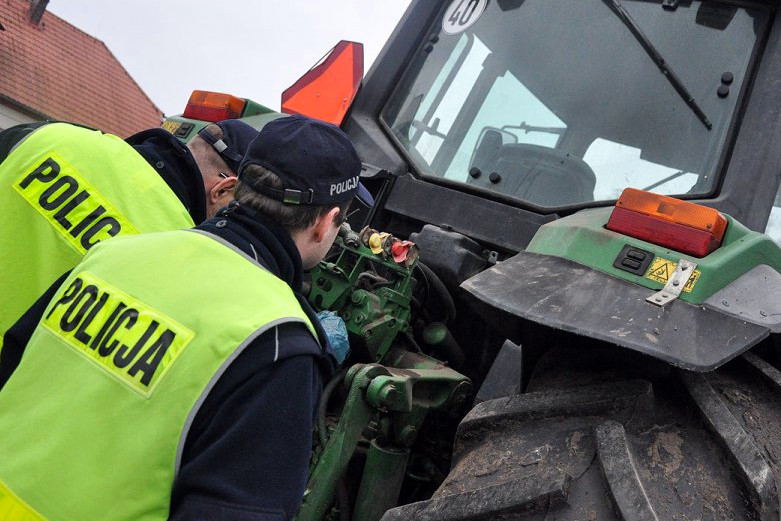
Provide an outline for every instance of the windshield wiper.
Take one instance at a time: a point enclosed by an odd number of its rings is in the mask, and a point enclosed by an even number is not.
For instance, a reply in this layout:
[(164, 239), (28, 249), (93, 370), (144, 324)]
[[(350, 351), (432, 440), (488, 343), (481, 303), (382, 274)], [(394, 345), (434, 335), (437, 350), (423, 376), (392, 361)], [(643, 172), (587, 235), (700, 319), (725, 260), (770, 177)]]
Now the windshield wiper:
[(676, 91), (709, 131), (712, 129), (712, 124), (681, 81), (675, 74), (655, 47), (640, 29), (636, 23), (622, 5), (619, 0), (602, 0), (611, 8), (627, 27), (651, 58)]

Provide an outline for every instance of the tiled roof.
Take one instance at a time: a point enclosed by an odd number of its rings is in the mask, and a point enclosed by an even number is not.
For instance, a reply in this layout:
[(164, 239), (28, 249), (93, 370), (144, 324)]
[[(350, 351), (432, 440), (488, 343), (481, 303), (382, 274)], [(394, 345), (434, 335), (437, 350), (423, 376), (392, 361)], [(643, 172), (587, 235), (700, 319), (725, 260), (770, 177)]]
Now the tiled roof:
[(30, 1), (26, 0), (0, 0), (0, 75), (0, 97), (42, 114), (50, 118), (80, 123), (125, 137), (142, 130), (160, 125), (162, 113), (146, 95), (103, 43), (66, 22), (48, 11), (44, 13), (39, 26), (29, 20)]

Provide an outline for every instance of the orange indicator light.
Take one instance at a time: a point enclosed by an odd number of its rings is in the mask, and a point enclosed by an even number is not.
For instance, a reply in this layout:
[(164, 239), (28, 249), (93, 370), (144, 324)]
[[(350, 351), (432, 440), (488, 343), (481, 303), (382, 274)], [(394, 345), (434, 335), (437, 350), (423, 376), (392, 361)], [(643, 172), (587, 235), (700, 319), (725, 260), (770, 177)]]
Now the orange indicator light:
[(726, 229), (727, 221), (717, 210), (690, 202), (631, 188), (626, 188), (617, 202), (606, 227), (610, 230), (697, 257), (704, 257), (719, 247)]

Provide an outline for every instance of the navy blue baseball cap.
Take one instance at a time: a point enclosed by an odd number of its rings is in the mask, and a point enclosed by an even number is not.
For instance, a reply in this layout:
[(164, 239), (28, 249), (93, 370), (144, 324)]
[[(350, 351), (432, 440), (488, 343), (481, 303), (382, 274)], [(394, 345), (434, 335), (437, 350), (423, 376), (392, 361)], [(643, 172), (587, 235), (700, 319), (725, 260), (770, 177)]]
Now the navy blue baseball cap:
[[(317, 120), (298, 115), (293, 115), (272, 120), (263, 127), (255, 140), (251, 143), (239, 168), (239, 179), (261, 194), (287, 204), (333, 206), (349, 201), (357, 195), (363, 204), (372, 205), (373, 201), (369, 193), (359, 182), (362, 164), (350, 140), (337, 126)], [(255, 164), (275, 173), (283, 181), (283, 187), (278, 189), (258, 183), (244, 175), (246, 166)]]
[(234, 173), (238, 172), (241, 161), (247, 150), (250, 144), (259, 134), (258, 130), (247, 124), (237, 119), (229, 119), (216, 123), (221, 129), (223, 133), (223, 139), (218, 139), (205, 129), (209, 126), (199, 130), (198, 135), (211, 145), (220, 155), (229, 167)]

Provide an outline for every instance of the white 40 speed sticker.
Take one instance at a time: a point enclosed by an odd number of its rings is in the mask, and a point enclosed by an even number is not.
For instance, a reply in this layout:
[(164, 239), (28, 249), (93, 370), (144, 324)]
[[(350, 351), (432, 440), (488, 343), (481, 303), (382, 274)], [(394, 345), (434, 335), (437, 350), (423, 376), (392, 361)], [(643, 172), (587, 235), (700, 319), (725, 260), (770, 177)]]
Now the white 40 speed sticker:
[(447, 9), (443, 18), (442, 23), (443, 31), (447, 34), (453, 35), (458, 34), (470, 27), (477, 21), (484, 11), (487, 5), (488, 0), (454, 0)]

